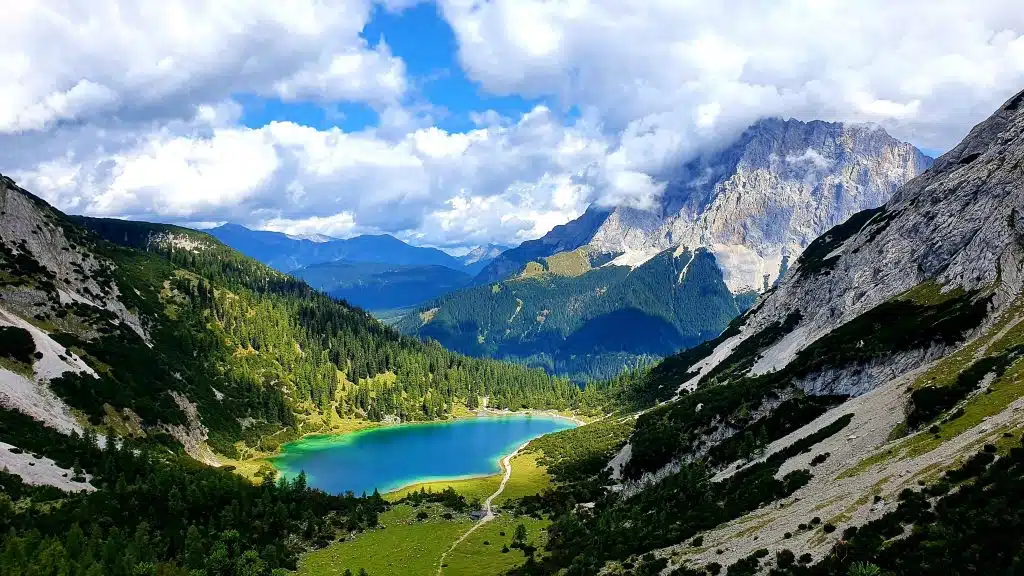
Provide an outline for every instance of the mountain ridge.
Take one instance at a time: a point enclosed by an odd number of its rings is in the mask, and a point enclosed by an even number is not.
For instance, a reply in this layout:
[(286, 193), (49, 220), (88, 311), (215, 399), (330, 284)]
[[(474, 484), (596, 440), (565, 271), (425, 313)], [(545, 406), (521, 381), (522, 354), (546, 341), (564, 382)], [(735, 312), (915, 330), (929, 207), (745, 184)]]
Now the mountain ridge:
[(250, 229), (238, 224), (227, 224), (203, 231), (239, 251), (283, 272), (288, 272), (303, 266), (342, 259), (360, 262), (374, 262), (405, 265), (440, 265), (465, 273), (465, 266), (456, 258), (438, 249), (412, 246), (388, 234), (362, 235), (346, 239), (323, 239), (313, 240), (293, 237), (283, 233)]
[(1001, 553), (1003, 522), (991, 514), (994, 505), (1016, 519), (1022, 511), (1006, 499), (1022, 482), (1024, 404), (1024, 227), (1017, 218), (1024, 206), (1024, 94), (1014, 96), (921, 175), (905, 184), (886, 205), (858, 213), (810, 243), (784, 277), (716, 339), (666, 359), (646, 373), (622, 380), (620, 391), (641, 407), (633, 432), (593, 481), (612, 486), (612, 495), (598, 497), (592, 511), (570, 515), (552, 528), (550, 569), (583, 574), (643, 564), (649, 573), (698, 574), (702, 571), (750, 574), (955, 573), (967, 569), (995, 573), (1013, 569), (1020, 557)]
[(732, 291), (762, 290), (778, 278), (786, 260), (791, 262), (810, 241), (859, 210), (880, 206), (902, 184), (929, 166), (932, 160), (911, 145), (897, 141), (877, 126), (768, 118), (752, 124), (740, 137), (719, 151), (701, 155), (662, 176), (667, 185), (654, 210), (592, 206), (581, 217), (505, 255), (478, 275), (478, 284), (514, 275), (529, 260), (588, 245), (594, 252), (618, 256), (617, 263), (636, 266), (660, 251), (674, 247), (707, 247), (716, 255)]
[(407, 265), (370, 262), (354, 262), (346, 260), (335, 260), (305, 266), (291, 271), (290, 274), (304, 280), (313, 287), (356, 306), (372, 311), (388, 310), (413, 306), (468, 285), (472, 279), (471, 275), (440, 265)]
[[(569, 307), (591, 306), (610, 314), (602, 300), (591, 296), (595, 276), (610, 266), (631, 269), (658, 286), (664, 299), (673, 302), (681, 291), (668, 277), (670, 267), (651, 262), (669, 251), (682, 268), (688, 254), (705, 251), (720, 270), (725, 287), (741, 301), (734, 314), (741, 312), (752, 295), (769, 290), (814, 239), (862, 209), (877, 208), (891, 197), (895, 189), (931, 163), (931, 159), (875, 126), (765, 118), (750, 126), (739, 138), (717, 151), (696, 158), (674, 169), (655, 209), (591, 205), (583, 215), (543, 236), (502, 253), (476, 276), (474, 289), (457, 291), (444, 298), (424, 304), (396, 324), (406, 333), (430, 338), (468, 354), (525, 361), (577, 379), (612, 377), (619, 371), (703, 342), (711, 337), (692, 338), (693, 332), (679, 325), (679, 318), (652, 299), (638, 308), (623, 300), (621, 313), (635, 314), (636, 331), (621, 317), (614, 332), (595, 323), (593, 334), (585, 335), (586, 325), (540, 322), (528, 328), (511, 325)], [(543, 273), (574, 276), (574, 280), (559, 280), (558, 291), (533, 291), (522, 299), (528, 316), (514, 316), (502, 288)], [(690, 295), (702, 300), (719, 331), (732, 319), (719, 316), (721, 295), (716, 289)], [(599, 334), (607, 338), (632, 342), (611, 356)], [(563, 347), (569, 342), (591, 342), (592, 350), (574, 348), (571, 354)], [(597, 311), (577, 310), (578, 317), (596, 320)], [(687, 313), (688, 322), (705, 326), (699, 314)], [(628, 280), (639, 294), (651, 290)], [(665, 319), (668, 325), (646, 323), (655, 318)], [(504, 320), (494, 314), (499, 308), (506, 314)], [(565, 275), (566, 266), (577, 271)], [(563, 332), (555, 335), (552, 324)]]

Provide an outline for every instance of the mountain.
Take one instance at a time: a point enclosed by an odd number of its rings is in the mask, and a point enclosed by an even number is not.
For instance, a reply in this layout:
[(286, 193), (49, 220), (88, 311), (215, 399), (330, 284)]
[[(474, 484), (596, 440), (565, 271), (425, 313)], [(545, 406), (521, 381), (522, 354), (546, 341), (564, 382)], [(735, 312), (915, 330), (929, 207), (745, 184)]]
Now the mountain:
[(437, 265), (427, 265), (413, 266), (339, 260), (306, 266), (293, 270), (290, 274), (305, 281), (314, 288), (367, 310), (388, 310), (416, 305), (468, 285), (472, 278), (468, 274)]
[[(373, 573), (670, 576), (717, 575), (830, 576), (898, 574), (1017, 574), (1024, 558), (1024, 222), (1024, 92), (1015, 96), (884, 205), (856, 213), (811, 242), (782, 277), (716, 338), (647, 367), (580, 389), (535, 370), (469, 358), (397, 334), (357, 310), (229, 249), (206, 234), (165, 225), (67, 217), (0, 176), (0, 574), (220, 574), (229, 576), (332, 572), (370, 566)], [(377, 495), (331, 495), (309, 488), (305, 474), (282, 480), (257, 462), (300, 433), (352, 429), (368, 418), (435, 419), (478, 402), (506, 407), (575, 408), (594, 418), (584, 425), (538, 438), (503, 460), (504, 475), (453, 481), (442, 491), (414, 490), (394, 504)], [(525, 267), (533, 279), (583, 275), (586, 259), (560, 256)], [(466, 500), (492, 491), (482, 521)], [(679, 258), (662, 250), (647, 262)]]
[(412, 246), (389, 235), (364, 235), (342, 240), (321, 236), (302, 238), (275, 232), (251, 230), (236, 224), (226, 224), (205, 231), (215, 238), (244, 254), (278, 270), (286, 273), (304, 266), (337, 260), (346, 260), (352, 262), (370, 262), (400, 265), (417, 265), (444, 266), (453, 270), (465, 271), (464, 265), (457, 259), (438, 249)]
[(472, 249), (458, 259), (465, 268), (467, 273), (473, 275), (477, 274), (492, 261), (505, 251), (510, 249), (510, 247), (497, 244), (489, 244), (482, 246), (478, 246)]
[(547, 257), (557, 253), (571, 251), (587, 244), (608, 216), (608, 211), (592, 205), (582, 216), (563, 225), (556, 226), (542, 238), (524, 242), (517, 247), (504, 251), (481, 270), (473, 281), (477, 284), (485, 284), (499, 281), (521, 272), (526, 264), (537, 259)]
[[(98, 430), (116, 431), (126, 427), (142, 436), (167, 434), (200, 460), (216, 463), (219, 455), (237, 458), (309, 432), (330, 430), (343, 420), (418, 420), (445, 417), (461, 402), (475, 405), (477, 395), (488, 395), (490, 405), (518, 407), (536, 403), (564, 405), (579, 391), (575, 386), (520, 367), (469, 359), (397, 334), (360, 310), (337, 301), (232, 250), (206, 234), (174, 226), (65, 216), (4, 177), (0, 177), (0, 271), (0, 324), (7, 326), (6, 339), (24, 344), (29, 353), (13, 352), (0, 365), (0, 398), (4, 407), (20, 410), (63, 432), (81, 431), (86, 422)], [(443, 391), (422, 379), (426, 377), (447, 380)]]
[(708, 248), (715, 256), (732, 291), (763, 290), (813, 239), (858, 211), (883, 205), (897, 188), (929, 166), (932, 160), (910, 145), (894, 139), (883, 130), (874, 126), (795, 120), (767, 119), (757, 122), (723, 150), (696, 158), (663, 176), (666, 187), (658, 206), (649, 211), (626, 207), (591, 207), (580, 218), (555, 229), (540, 239), (506, 252), (478, 274), (477, 283), (493, 282), (517, 274), (528, 261), (587, 246), (592, 253), (611, 255), (618, 264), (636, 266), (666, 249), (679, 246)]
[[(720, 332), (756, 294), (769, 288), (814, 238), (860, 210), (880, 206), (902, 184), (931, 164), (931, 159), (875, 127), (821, 122), (769, 119), (754, 124), (725, 149), (684, 164), (671, 175), (657, 211), (591, 206), (583, 215), (540, 238), (501, 253), (474, 278), (475, 288), (455, 292), (419, 307), (396, 324), (404, 333), (432, 338), (465, 354), (523, 361), (578, 380), (612, 377), (623, 369), (696, 345)], [(684, 287), (684, 271), (695, 254), (698, 265), (702, 290)], [(567, 275), (554, 270), (568, 263), (572, 273)]]
[[(559, 502), (592, 502), (564, 513), (549, 530), (547, 573), (590, 574), (624, 568), (632, 574), (758, 574), (990, 574), (1018, 572), (1024, 509), (1018, 496), (1024, 485), (1024, 377), (1024, 92), (1016, 95), (920, 176), (905, 184), (885, 205), (856, 213), (809, 244), (782, 279), (716, 339), (666, 359), (647, 372), (625, 375), (607, 386), (640, 411), (631, 432), (621, 433), (610, 421), (603, 430), (617, 439), (585, 453), (595, 460), (584, 470), (563, 463), (562, 486), (535, 503), (535, 512), (556, 510)], [(580, 431), (575, 439), (548, 440), (552, 452), (560, 445), (587, 446)]]
[(715, 337), (748, 305), (750, 297), (735, 297), (727, 288), (713, 256), (703, 248), (693, 252), (666, 250), (635, 269), (623, 265), (592, 268), (585, 250), (566, 252), (530, 263), (518, 277), (494, 284), (472, 287), (442, 296), (405, 315), (395, 326), (402, 332), (436, 340), (447, 348), (473, 356), (482, 356), (522, 362), (581, 380), (614, 376), (623, 370)]

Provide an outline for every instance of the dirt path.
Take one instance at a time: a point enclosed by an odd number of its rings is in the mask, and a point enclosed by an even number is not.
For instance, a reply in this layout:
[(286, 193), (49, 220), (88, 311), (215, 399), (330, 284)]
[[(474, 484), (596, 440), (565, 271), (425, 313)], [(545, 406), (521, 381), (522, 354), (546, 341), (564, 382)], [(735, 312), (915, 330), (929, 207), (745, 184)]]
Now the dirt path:
[(512, 453), (507, 456), (502, 460), (502, 464), (504, 471), (504, 475), (497, 491), (488, 497), (485, 501), (483, 507), (485, 515), (458, 539), (453, 543), (451, 547), (442, 554), (439, 560), (438, 575), (442, 575), (443, 566), (448, 555), (450, 553), (473, 532), (486, 523), (494, 519), (494, 515), (492, 509), (492, 504), (495, 498), (499, 496), (503, 491), (511, 476), (512, 471), (511, 462), (512, 458), (519, 454), (530, 443), (528, 442), (520, 446)]

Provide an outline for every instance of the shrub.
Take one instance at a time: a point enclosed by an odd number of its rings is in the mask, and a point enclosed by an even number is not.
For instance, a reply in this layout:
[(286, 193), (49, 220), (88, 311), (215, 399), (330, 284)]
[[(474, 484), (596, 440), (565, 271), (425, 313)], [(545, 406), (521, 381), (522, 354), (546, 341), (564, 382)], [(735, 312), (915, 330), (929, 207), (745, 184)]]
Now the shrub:
[(32, 364), (36, 349), (34, 340), (29, 332), (22, 328), (8, 326), (4, 326), (0, 328), (0, 356), (5, 356), (14, 360), (28, 364)]
[(791, 566), (795, 563), (795, 554), (791, 551), (787, 549), (783, 549), (776, 553), (776, 563), (779, 568), (787, 568)]
[(849, 576), (880, 576), (882, 572), (881, 568), (873, 564), (865, 562), (857, 562), (850, 566)]

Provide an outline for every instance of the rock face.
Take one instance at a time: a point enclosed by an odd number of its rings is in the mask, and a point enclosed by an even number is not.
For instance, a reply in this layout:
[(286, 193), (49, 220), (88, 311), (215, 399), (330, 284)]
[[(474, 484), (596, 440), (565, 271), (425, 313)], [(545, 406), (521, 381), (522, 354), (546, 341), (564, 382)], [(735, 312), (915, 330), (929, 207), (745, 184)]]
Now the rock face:
[[(1019, 94), (977, 127), (955, 148), (938, 159), (931, 169), (902, 188), (885, 207), (843, 226), (848, 230), (831, 230), (819, 241), (823, 249), (796, 262), (786, 280), (757, 306), (757, 311), (746, 319), (746, 335), (799, 310), (804, 318), (797, 331), (799, 342), (781, 341), (765, 353), (778, 367), (789, 361), (801, 348), (874, 307), (927, 281), (934, 281), (946, 293), (955, 290), (970, 292), (992, 290), (990, 317), (1004, 308), (1022, 293), (1021, 265), (1024, 260), (1024, 185), (1024, 93)], [(872, 388), (888, 376), (879, 373), (872, 382), (861, 384), (861, 390)]]
[[(667, 183), (660, 205), (652, 212), (620, 207), (607, 212), (597, 207), (539, 240), (533, 248), (569, 250), (588, 244), (594, 251), (616, 255), (615, 263), (634, 266), (670, 247), (708, 247), (715, 255), (732, 292), (766, 289), (812, 240), (860, 210), (882, 206), (901, 186), (930, 166), (932, 160), (907, 143), (898, 141), (878, 127), (813, 121), (765, 119), (748, 128), (738, 140), (721, 151), (694, 159), (663, 178)], [(488, 281), (493, 281), (502, 269), (494, 268)], [(517, 255), (509, 252), (505, 260)]]
[(457, 259), (466, 267), (466, 272), (474, 275), (478, 273), (503, 252), (510, 248), (507, 246), (496, 244), (487, 244), (489, 245), (477, 246), (470, 251)]
[[(776, 480), (802, 470), (810, 476), (804, 486), (701, 534), (701, 549), (684, 542), (655, 552), (676, 567), (738, 562), (761, 549), (787, 549), (819, 559), (846, 545), (852, 527), (861, 527), (899, 508), (903, 492), (939, 482), (938, 470), (954, 469), (984, 447), (1017, 438), (1024, 427), (1024, 139), (1024, 91), (1007, 102), (925, 172), (902, 186), (885, 205), (859, 212), (806, 245), (785, 276), (715, 341), (665, 360), (652, 374), (649, 391), (671, 390), (639, 417), (629, 443), (614, 460), (624, 494), (644, 493), (648, 503), (672, 502), (674, 481), (658, 482), (685, 471), (693, 456), (720, 450), (729, 440), (758, 432), (761, 423), (800, 417), (782, 407), (790, 399), (835, 400), (835, 405), (791, 428), (779, 428), (766, 446), (715, 466), (716, 482), (774, 462)], [(808, 517), (833, 524), (836, 530), (805, 529)], [(642, 507), (643, 498), (622, 502), (621, 508)], [(694, 219), (713, 223), (713, 209)], [(707, 226), (703, 230), (723, 234), (728, 227)], [(851, 206), (850, 201), (833, 198), (835, 206)], [(837, 423), (834, 433), (814, 437)], [(790, 241), (800, 227), (789, 227)], [(806, 440), (801, 450), (786, 450)], [(879, 166), (878, 183), (886, 179)]]

